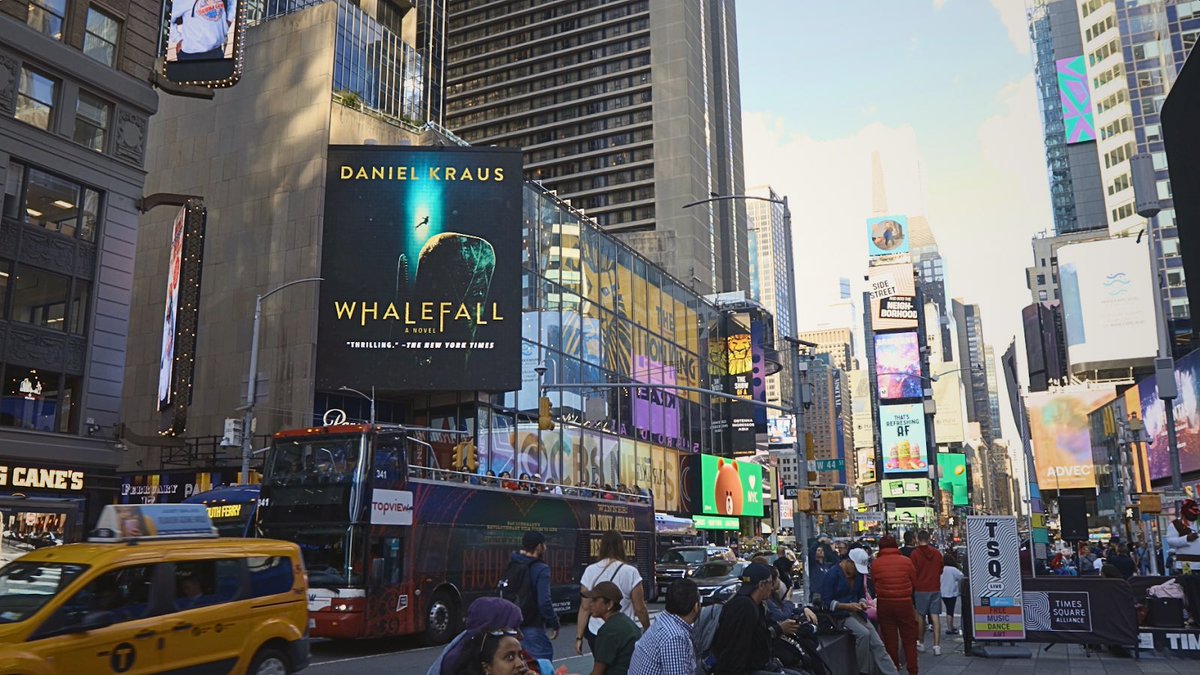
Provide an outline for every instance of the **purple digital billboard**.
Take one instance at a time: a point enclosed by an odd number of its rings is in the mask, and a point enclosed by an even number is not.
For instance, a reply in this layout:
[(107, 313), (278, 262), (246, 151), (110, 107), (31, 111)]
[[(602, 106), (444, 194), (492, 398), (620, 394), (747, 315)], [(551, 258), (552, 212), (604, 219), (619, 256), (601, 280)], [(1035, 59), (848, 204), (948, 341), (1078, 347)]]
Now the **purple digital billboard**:
[[(664, 389), (635, 388), (632, 414), (634, 427), (640, 430), (672, 439), (680, 437), (679, 409), (677, 395)], [(675, 367), (665, 366), (642, 355), (635, 355), (633, 359), (633, 377), (636, 381), (647, 384), (675, 385), (677, 380)]]
[[(1182, 474), (1200, 470), (1200, 396), (1200, 353), (1194, 352), (1176, 362), (1175, 375), (1178, 397), (1173, 400), (1181, 469)], [(1151, 481), (1169, 477), (1171, 473), (1167, 436), (1165, 402), (1158, 398), (1155, 377), (1150, 377), (1140, 382), (1138, 389), (1147, 440), (1147, 458)]]
[(919, 342), (916, 332), (877, 334), (875, 338), (875, 363), (879, 394), (881, 401), (923, 397)]
[(1056, 60), (1057, 77), (1061, 107), (1064, 123), (1065, 140), (1070, 144), (1096, 140), (1096, 135), (1090, 90), (1083, 56)]

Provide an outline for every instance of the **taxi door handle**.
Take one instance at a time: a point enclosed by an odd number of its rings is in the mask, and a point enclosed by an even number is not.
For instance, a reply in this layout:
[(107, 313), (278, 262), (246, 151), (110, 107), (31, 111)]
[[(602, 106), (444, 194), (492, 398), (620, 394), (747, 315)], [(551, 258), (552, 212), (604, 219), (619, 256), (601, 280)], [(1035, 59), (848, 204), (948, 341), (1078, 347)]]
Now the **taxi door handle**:
[(193, 628), (193, 624), (189, 623), (181, 623), (174, 626), (172, 630), (177, 632), (189, 630)]
[(149, 638), (155, 636), (158, 632), (151, 630), (144, 630), (135, 634), (134, 637), (136, 639), (144, 639)]

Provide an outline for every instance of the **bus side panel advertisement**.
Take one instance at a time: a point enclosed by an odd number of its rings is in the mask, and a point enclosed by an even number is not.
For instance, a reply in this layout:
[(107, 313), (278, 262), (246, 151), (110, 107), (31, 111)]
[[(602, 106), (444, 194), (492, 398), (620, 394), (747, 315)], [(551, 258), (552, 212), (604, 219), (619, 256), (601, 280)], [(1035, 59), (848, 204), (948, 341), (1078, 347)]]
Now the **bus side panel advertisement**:
[[(535, 531), (545, 534), (546, 552), (543, 559), (551, 568), (552, 599), (557, 612), (564, 614), (578, 611), (578, 581), (586, 565), (598, 560), (601, 535), (610, 529), (623, 533), (626, 557), (635, 563), (643, 578), (653, 580), (655, 522), (652, 506), (643, 504), (560, 498), (433, 482), (410, 482), (413, 519), (421, 525), (402, 534), (387, 526), (373, 525), (372, 540), (385, 541), (402, 536), (405, 566), (412, 569), (390, 579), (368, 593), (366, 636), (409, 634), (422, 629), (428, 603), (433, 599), (434, 586), (415, 586), (405, 580), (445, 579), (461, 592), (465, 608), (477, 597), (497, 594), (497, 585), (514, 553), (521, 549), (524, 532)], [(418, 604), (415, 611), (397, 611), (410, 602)]]
[(372, 525), (395, 525), (404, 526), (413, 524), (413, 494), (409, 491), (388, 490), (376, 488), (372, 492), (370, 521)]
[(317, 388), (336, 389), (343, 386), (405, 392), (439, 390), (507, 391), (520, 389), (522, 197), (522, 157), (519, 150), (494, 148), (430, 148), (402, 146), (331, 146), (329, 152), (320, 289)]

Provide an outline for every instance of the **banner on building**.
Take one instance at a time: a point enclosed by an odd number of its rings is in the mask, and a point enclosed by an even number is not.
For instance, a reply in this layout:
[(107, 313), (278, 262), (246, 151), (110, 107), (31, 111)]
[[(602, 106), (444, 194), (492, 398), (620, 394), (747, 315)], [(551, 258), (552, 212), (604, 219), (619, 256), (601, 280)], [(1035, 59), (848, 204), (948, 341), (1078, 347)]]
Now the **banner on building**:
[(870, 268), (868, 277), (871, 320), (873, 330), (877, 331), (897, 329), (915, 329), (919, 323), (915, 301), (915, 289), (914, 270), (912, 264), (895, 264), (893, 265), (877, 265)]

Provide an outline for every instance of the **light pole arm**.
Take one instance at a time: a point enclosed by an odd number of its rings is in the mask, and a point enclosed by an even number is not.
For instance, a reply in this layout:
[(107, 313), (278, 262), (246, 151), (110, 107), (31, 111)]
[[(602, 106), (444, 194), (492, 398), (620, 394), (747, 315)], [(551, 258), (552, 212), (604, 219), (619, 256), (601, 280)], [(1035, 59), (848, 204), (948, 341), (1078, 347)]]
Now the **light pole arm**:
[(323, 281), (325, 279), (321, 277), (311, 277), (291, 281), (281, 285), (259, 296), (258, 297), (260, 301), (284, 289), (297, 284)]
[(783, 205), (787, 204), (786, 200), (763, 197), (751, 195), (714, 195), (714, 196), (704, 199), (691, 202), (683, 205), (681, 208), (688, 208), (699, 205), (714, 202), (736, 200), (752, 200), (765, 201), (771, 203)]

